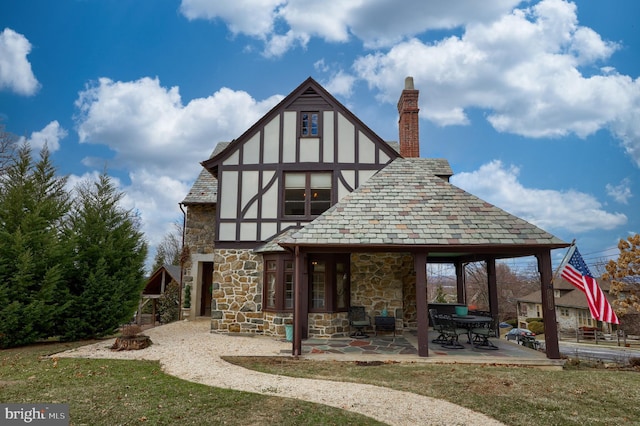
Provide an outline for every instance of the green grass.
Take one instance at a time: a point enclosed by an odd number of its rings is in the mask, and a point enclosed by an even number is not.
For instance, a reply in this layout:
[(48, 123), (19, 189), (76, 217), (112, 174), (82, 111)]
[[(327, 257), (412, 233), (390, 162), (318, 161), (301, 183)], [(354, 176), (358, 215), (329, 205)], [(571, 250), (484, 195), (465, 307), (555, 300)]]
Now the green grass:
[(274, 374), (372, 384), (446, 400), (485, 414), (510, 425), (640, 425), (640, 370), (614, 370), (576, 366), (565, 367), (564, 371), (547, 371), (533, 368), (486, 366), (409, 364), (388, 363), (380, 365), (360, 365), (350, 362), (296, 360), (291, 358), (236, 357), (224, 359), (247, 368)]
[(72, 425), (216, 425), (220, 424), (235, 425), (268, 424), (289, 425), (344, 424), (371, 425), (380, 423), (363, 416), (330, 407), (296, 400), (229, 390), (192, 383), (164, 374), (157, 362), (145, 361), (51, 358), (45, 356), (81, 345), (54, 343), (0, 351), (0, 403), (69, 403)]
[[(295, 425), (357, 425), (380, 424), (369, 418), (330, 407), (295, 400), (228, 390), (192, 383), (164, 374), (157, 362), (113, 360), (50, 358), (46, 356), (89, 342), (71, 344), (53, 343), (0, 351), (0, 403), (69, 403), (72, 425), (136, 425), (141, 424), (166, 425), (237, 425), (260, 424)], [(274, 374), (373, 384), (443, 399), (486, 414), (510, 425), (640, 425), (640, 372), (636, 370), (616, 370), (570, 366), (561, 371), (545, 371), (537, 369), (511, 367), (411, 364), (360, 365), (350, 362), (296, 360), (288, 357), (234, 357), (226, 360), (245, 367)]]

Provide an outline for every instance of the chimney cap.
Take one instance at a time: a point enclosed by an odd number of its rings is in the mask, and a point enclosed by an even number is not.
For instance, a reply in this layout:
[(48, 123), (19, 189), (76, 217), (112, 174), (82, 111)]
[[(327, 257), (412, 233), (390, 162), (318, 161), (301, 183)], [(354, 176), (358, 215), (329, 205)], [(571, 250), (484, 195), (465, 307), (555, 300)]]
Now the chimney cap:
[(405, 78), (405, 90), (414, 90), (414, 84), (413, 77), (411, 76), (409, 76)]

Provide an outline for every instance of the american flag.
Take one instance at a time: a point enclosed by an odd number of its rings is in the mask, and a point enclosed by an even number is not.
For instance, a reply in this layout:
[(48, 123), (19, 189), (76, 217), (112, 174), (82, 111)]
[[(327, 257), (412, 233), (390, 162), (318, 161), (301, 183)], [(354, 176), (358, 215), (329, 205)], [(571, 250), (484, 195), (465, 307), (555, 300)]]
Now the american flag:
[(597, 320), (609, 323), (619, 324), (619, 320), (605, 296), (602, 290), (593, 276), (575, 245), (570, 249), (573, 250), (568, 262), (564, 266), (561, 271), (561, 276), (569, 282), (585, 293), (592, 317)]

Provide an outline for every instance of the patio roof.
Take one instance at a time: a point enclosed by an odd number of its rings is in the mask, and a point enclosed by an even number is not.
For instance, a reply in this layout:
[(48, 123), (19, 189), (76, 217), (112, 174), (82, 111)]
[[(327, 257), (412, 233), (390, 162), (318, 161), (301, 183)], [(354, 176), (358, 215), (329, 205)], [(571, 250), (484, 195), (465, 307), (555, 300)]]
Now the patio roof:
[(541, 249), (551, 249), (565, 247), (569, 244), (530, 223), (511, 214), (453, 185), (436, 175), (448, 167), (446, 160), (418, 158), (398, 158), (373, 176), (369, 180), (317, 218), (296, 232), (281, 239), (280, 244), (285, 247), (300, 246), (328, 250), (368, 249), (426, 251), (429, 255), (454, 256), (476, 253), (489, 253), (497, 258), (533, 254)]

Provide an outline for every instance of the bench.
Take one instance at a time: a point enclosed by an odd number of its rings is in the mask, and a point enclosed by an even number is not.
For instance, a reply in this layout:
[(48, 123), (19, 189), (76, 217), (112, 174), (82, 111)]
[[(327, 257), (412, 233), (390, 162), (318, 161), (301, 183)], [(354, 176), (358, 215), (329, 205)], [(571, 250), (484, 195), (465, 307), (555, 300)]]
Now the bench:
[(395, 328), (396, 330), (395, 321), (395, 317), (391, 316), (374, 316), (374, 332), (377, 337), (377, 331), (384, 331), (393, 332), (395, 338)]

